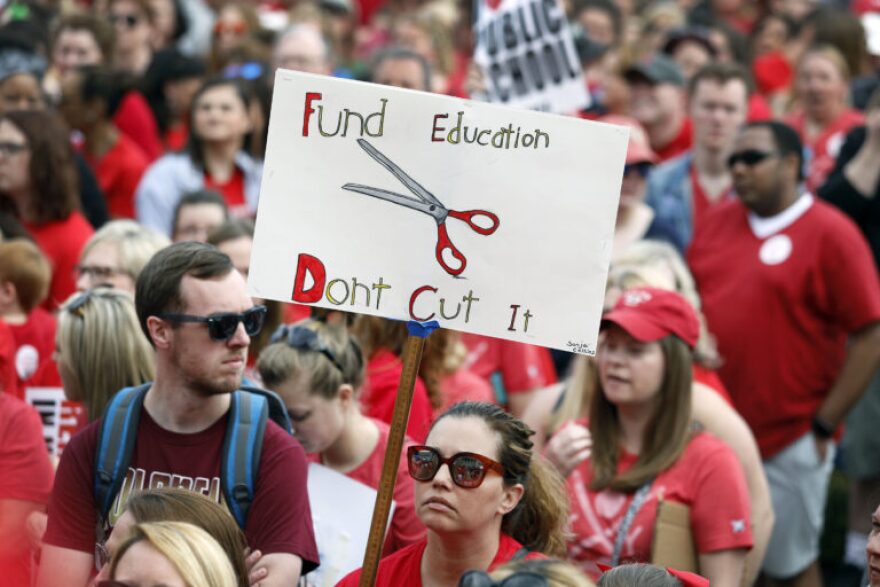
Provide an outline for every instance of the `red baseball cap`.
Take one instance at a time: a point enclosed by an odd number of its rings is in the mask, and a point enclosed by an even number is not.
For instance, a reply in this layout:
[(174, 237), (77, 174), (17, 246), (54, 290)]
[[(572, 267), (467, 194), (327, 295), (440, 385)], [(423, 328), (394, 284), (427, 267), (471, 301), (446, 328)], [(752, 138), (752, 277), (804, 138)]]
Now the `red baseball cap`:
[(688, 301), (677, 292), (655, 288), (644, 287), (631, 289), (624, 291), (612, 310), (603, 316), (601, 326), (604, 330), (609, 324), (616, 324), (640, 342), (655, 342), (669, 335), (675, 335), (693, 349), (700, 335), (700, 326), (696, 313)]

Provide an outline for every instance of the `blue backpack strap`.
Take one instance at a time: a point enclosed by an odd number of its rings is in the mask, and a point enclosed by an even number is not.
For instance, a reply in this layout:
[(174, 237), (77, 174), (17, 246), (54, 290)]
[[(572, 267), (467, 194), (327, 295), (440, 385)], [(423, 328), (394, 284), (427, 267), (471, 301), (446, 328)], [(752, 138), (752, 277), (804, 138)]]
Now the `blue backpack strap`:
[(147, 383), (137, 387), (128, 387), (117, 392), (106, 407), (98, 438), (98, 447), (95, 466), (94, 495), (99, 517), (98, 523), (102, 528), (113, 502), (125, 478), (131, 460), (138, 429), (139, 419), (145, 396), (152, 383)]
[(253, 501), (265, 429), (268, 416), (268, 403), (264, 396), (246, 391), (238, 390), (231, 394), (231, 402), (226, 433), (223, 446), (221, 468), (221, 485), (227, 505), (239, 526), (244, 529), (249, 509)]
[(268, 403), (269, 417), (271, 419), (290, 435), (293, 435), (293, 426), (286, 407), (283, 401), (275, 392), (268, 390), (251, 386), (243, 385), (240, 389), (244, 391), (264, 397)]

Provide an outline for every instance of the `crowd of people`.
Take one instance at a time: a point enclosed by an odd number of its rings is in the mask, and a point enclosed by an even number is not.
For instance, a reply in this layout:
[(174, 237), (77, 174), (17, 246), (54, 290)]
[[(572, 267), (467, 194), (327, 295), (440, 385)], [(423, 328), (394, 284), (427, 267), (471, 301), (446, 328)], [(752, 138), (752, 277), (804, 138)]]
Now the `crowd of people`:
[[(597, 353), (593, 358), (441, 328), (426, 338), (375, 584), (417, 586), (793, 586), (880, 587), (880, 341), (880, 2), (873, 0), (566, 0), (562, 2), (590, 100), (582, 110), (558, 114), (630, 127)], [(0, 7), (0, 584), (19, 587), (164, 585), (194, 587), (306, 585), (333, 546), (317, 541), (306, 476), (318, 464), (376, 490), (380, 484), (407, 333), (404, 323), (250, 297), (247, 287), (276, 68), (360, 80), (463, 98), (484, 97), (490, 80), (473, 60), (475, 12), (510, 3), (439, 0), (11, 0)], [(50, 455), (40, 417), (26, 400), (38, 388), (60, 388), (77, 416), (75, 435)], [(841, 536), (839, 574), (821, 566), (823, 528), (834, 525)], [(360, 584), (357, 570), (329, 580), (343, 586)], [(831, 490), (846, 498), (846, 506), (826, 509)], [(371, 503), (339, 503), (339, 508), (370, 509)]]

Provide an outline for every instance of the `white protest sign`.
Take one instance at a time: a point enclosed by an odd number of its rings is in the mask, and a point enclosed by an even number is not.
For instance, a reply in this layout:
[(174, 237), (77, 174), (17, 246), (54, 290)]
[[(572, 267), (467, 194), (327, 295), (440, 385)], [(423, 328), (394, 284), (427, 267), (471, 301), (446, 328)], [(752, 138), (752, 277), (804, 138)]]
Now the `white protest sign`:
[[(320, 464), (311, 462), (308, 473), (308, 491), (316, 541), (320, 560), (320, 567), (306, 576), (307, 585), (318, 587), (331, 587), (352, 571), (361, 567), (363, 554), (368, 542), (372, 513), (377, 491), (372, 488)], [(395, 505), (393, 501), (388, 518), (390, 524)]]
[(404, 320), (439, 320), (441, 327), (593, 354), (598, 331), (628, 136), (627, 128), (382, 86), (279, 70), (276, 78), (266, 160), (249, 276), (250, 291), (254, 296)]
[(569, 25), (560, 0), (476, 0), (475, 5), (477, 11), (474, 28), (474, 61), (482, 70), (489, 101), (523, 108), (567, 114), (589, 106), (590, 99)]
[(44, 437), (50, 456), (59, 457), (72, 437), (77, 432), (84, 407), (78, 403), (67, 400), (62, 387), (27, 387), (25, 391), (25, 401), (33, 407), (40, 415), (43, 425)]

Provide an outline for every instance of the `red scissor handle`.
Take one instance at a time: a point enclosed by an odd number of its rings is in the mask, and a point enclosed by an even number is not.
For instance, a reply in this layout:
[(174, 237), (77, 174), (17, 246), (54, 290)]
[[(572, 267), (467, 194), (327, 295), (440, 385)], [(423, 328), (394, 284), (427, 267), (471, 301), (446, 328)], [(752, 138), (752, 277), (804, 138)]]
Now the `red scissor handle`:
[[(447, 232), (445, 223), (438, 224), (438, 238), (435, 252), (437, 261), (446, 272), (454, 276), (458, 276), (465, 270), (467, 263), (465, 256), (454, 246), (450, 240)], [(456, 267), (451, 266), (444, 260), (443, 252), (448, 249), (451, 254), (460, 264)]]
[[(465, 211), (449, 211), (448, 215), (465, 222), (476, 232), (483, 235), (490, 235), (496, 231), (500, 223), (497, 215), (491, 212), (483, 210), (469, 210)], [(489, 226), (485, 227), (474, 222), (474, 218), (487, 218)]]

